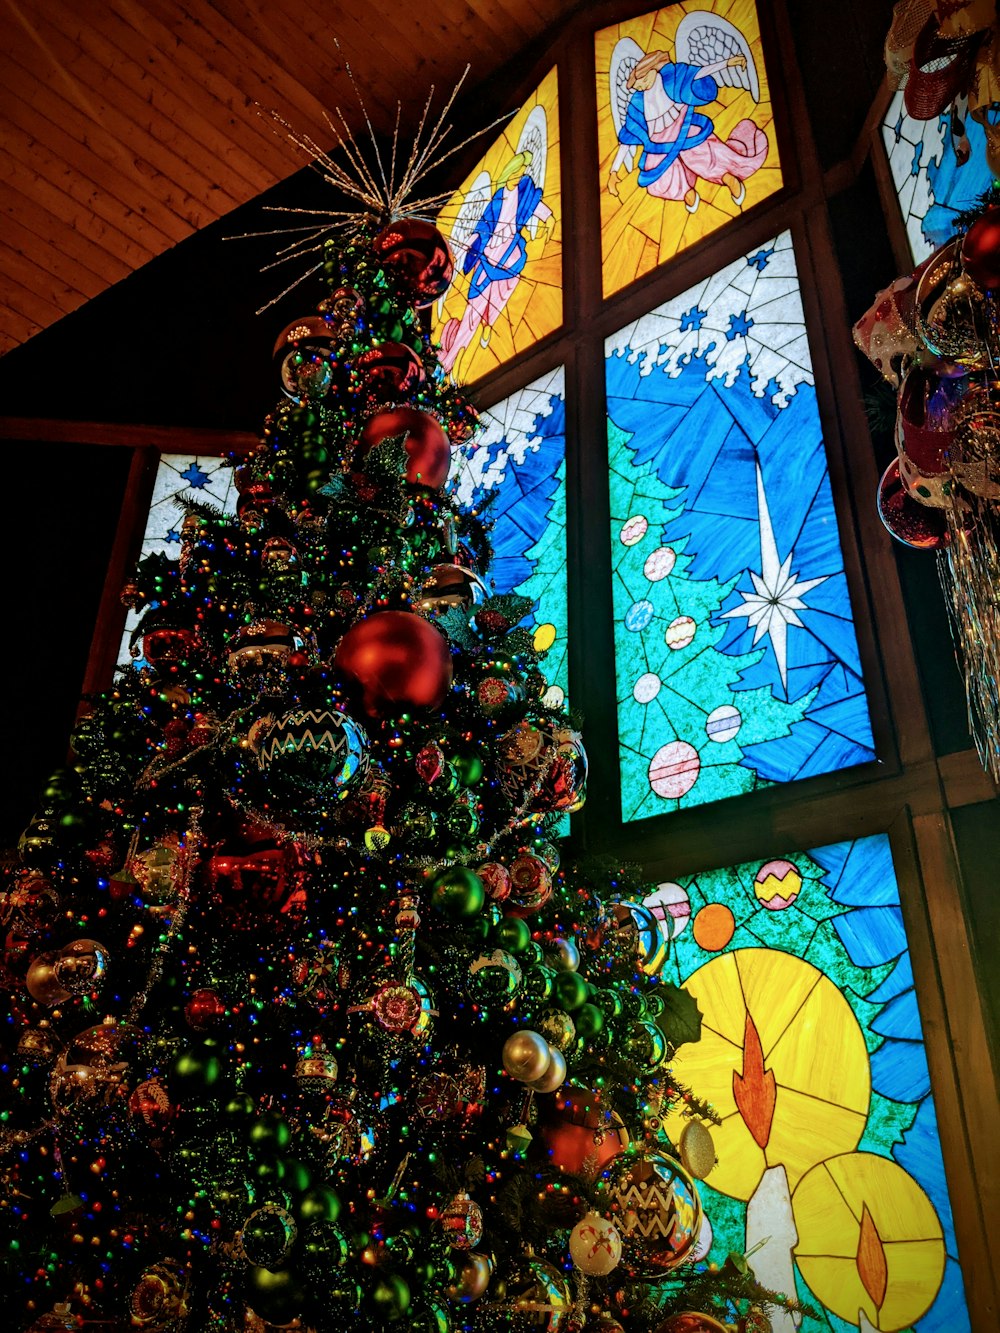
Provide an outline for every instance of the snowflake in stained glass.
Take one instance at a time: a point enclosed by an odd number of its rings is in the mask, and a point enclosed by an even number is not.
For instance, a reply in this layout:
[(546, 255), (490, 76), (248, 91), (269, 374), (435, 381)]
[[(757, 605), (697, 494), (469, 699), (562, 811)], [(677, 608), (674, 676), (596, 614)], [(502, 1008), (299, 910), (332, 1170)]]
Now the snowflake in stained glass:
[[(970, 1327), (911, 966), (888, 839), (880, 835), (785, 857), (710, 871), (659, 885), (646, 900), (672, 940), (664, 977), (691, 990), (703, 1013), (702, 1040), (680, 1048), (672, 1069), (711, 1100), (723, 1119), (712, 1132), (719, 1163), (700, 1188), (713, 1228), (707, 1260), (722, 1262), (731, 1251), (745, 1253), (759, 1282), (821, 1307), (819, 1325), (829, 1333), (861, 1328), (920, 1333), (965, 1333)], [(794, 1333), (791, 1318), (775, 1310), (777, 1333)], [(684, 1122), (674, 1114), (664, 1127), (675, 1138)]]
[(491, 501), (488, 512), (494, 556), (489, 572), (494, 593), (517, 593), (531, 599), (536, 605), (527, 622), (534, 632), (536, 646), (548, 650), (542, 669), (551, 686), (550, 702), (558, 702), (567, 690), (567, 614), (565, 515), (565, 402), (564, 371), (559, 368), (485, 411), (475, 439), (453, 450), (450, 486), (458, 501), (473, 507)]
[(762, 272), (775, 252), (772, 247), (771, 249), (761, 250), (752, 255), (747, 256), (747, 261), (748, 266), (755, 267), (758, 272)]
[[(822, 438), (790, 236), (786, 232), (755, 253), (767, 253), (767, 264), (749, 263), (746, 255), (609, 339), (606, 351), (619, 721), (623, 819), (640, 818), (871, 760), (872, 740)], [(685, 317), (692, 308), (705, 313), (696, 330)]]
[(185, 471), (180, 474), (183, 480), (185, 480), (192, 489), (203, 489), (207, 484), (209, 480), (209, 474), (204, 471), (195, 459)]
[(179, 543), (181, 539), (181, 535), (179, 530), (171, 528), (165, 535), (164, 539), (167, 543), (174, 544)]
[(882, 137), (914, 260), (920, 262), (953, 236), (957, 215), (973, 206), (994, 181), (986, 162), (985, 132), (980, 124), (967, 116), (964, 123), (971, 150), (968, 160), (961, 166), (956, 155), (948, 117), (944, 115), (925, 121), (912, 119), (905, 112), (903, 92), (899, 91), (892, 100), (882, 123)]
[[(696, 331), (700, 329), (707, 312), (694, 307), (681, 316), (680, 328), (684, 332), (691, 330)], [(666, 351), (665, 346), (661, 346), (661, 351)]]

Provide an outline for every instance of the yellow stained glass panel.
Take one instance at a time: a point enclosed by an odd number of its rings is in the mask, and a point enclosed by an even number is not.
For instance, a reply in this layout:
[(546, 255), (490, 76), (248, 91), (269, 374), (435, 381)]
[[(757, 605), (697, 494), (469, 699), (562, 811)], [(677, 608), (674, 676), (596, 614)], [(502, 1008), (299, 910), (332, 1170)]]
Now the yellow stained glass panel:
[(557, 73), (554, 68), (511, 120), (438, 215), (438, 225), (448, 238), (455, 258), (455, 277), (446, 294), (432, 307), (432, 335), (440, 344), (439, 360), (455, 382), (468, 383), (483, 376), (554, 331), (562, 324), (562, 225)]
[(753, 0), (688, 0), (602, 30), (595, 34), (604, 295), (618, 291), (774, 193), (783, 184), (756, 7)]

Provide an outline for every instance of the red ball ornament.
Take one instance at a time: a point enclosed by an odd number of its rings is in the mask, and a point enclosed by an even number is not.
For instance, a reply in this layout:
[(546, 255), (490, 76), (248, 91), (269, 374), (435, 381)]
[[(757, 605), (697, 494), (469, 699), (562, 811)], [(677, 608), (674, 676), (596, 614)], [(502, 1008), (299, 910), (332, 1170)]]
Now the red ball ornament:
[(405, 344), (388, 341), (379, 344), (360, 355), (357, 360), (357, 367), (366, 386), (375, 398), (384, 398), (407, 394), (425, 379), (425, 374), (423, 366), (416, 352)]
[(205, 869), (210, 899), (230, 927), (239, 930), (273, 931), (283, 924), (294, 924), (300, 922), (307, 903), (293, 843), (284, 847), (270, 848), (252, 852), (246, 851), (223, 852), (210, 858)]
[(225, 1003), (215, 990), (208, 988), (199, 988), (192, 993), (184, 1007), (184, 1015), (188, 1024), (197, 1031), (204, 1031), (216, 1025), (225, 1017), (226, 1009)]
[(405, 434), (404, 448), (407, 454), (406, 479), (408, 483), (436, 489), (443, 485), (448, 475), (450, 460), (450, 447), (448, 438), (439, 422), (428, 413), (404, 406), (380, 411), (365, 424), (359, 439), (359, 452), (362, 456), (388, 438)]
[(429, 304), (445, 292), (452, 281), (454, 268), (451, 254), (447, 242), (441, 232), (430, 222), (416, 218), (403, 218), (389, 224), (374, 238), (373, 247), (376, 256), (384, 269), (404, 282), (416, 298), (418, 307)]
[(900, 542), (915, 549), (940, 549), (947, 546), (951, 539), (944, 510), (921, 505), (909, 494), (900, 474), (899, 461), (894, 459), (882, 476), (878, 489), (877, 502), (879, 515), (888, 532)]
[(437, 629), (422, 617), (408, 611), (388, 611), (370, 616), (354, 625), (341, 640), (334, 657), (334, 667), (362, 692), (362, 708), (370, 717), (382, 717), (413, 709), (437, 710), (444, 701), (452, 685), (452, 660), (447, 641)]
[(564, 1087), (555, 1095), (552, 1113), (540, 1127), (539, 1135), (551, 1162), (561, 1171), (594, 1179), (629, 1145), (629, 1135), (618, 1113), (604, 1104), (600, 1093), (586, 1088)]
[(525, 917), (541, 909), (551, 896), (553, 888), (551, 873), (547, 864), (539, 857), (529, 852), (521, 852), (514, 860), (509, 869), (510, 896), (507, 905), (508, 914), (518, 917)]
[(988, 209), (969, 229), (961, 243), (961, 259), (966, 272), (981, 289), (988, 291), (1000, 289), (1000, 205)]

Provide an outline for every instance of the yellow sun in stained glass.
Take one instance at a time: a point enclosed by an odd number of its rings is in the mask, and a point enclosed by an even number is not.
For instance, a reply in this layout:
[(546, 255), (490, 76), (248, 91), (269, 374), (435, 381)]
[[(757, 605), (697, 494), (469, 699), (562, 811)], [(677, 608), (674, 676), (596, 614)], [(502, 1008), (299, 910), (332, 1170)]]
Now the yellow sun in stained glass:
[(755, 0), (689, 0), (609, 27), (595, 34), (604, 294), (613, 294), (779, 190), (782, 180)]
[(562, 229), (557, 72), (553, 68), (505, 128), (438, 215), (438, 225), (448, 238), (455, 262), (455, 276), (446, 294), (432, 307), (432, 337), (440, 344), (439, 361), (453, 380), (466, 384), (489, 373), (555, 330), (562, 324)]
[(871, 1326), (887, 1333), (909, 1326), (931, 1308), (944, 1274), (945, 1248), (940, 1221), (927, 1195), (905, 1170), (888, 1158), (861, 1152), (836, 1156), (817, 1165), (801, 1178), (791, 1198), (798, 1238), (794, 1252), (800, 1271), (817, 1299), (848, 1322), (856, 1324), (862, 1310)]
[[(703, 1014), (701, 1041), (681, 1047), (672, 1066), (679, 1080), (699, 1091), (723, 1119), (712, 1132), (719, 1160), (710, 1181), (716, 1190), (739, 1199), (750, 1200), (767, 1168), (782, 1164), (791, 1189), (818, 1161), (855, 1149), (865, 1128), (870, 1099), (870, 1069), (864, 1037), (853, 1012), (835, 985), (815, 967), (789, 954), (766, 949), (738, 949), (710, 960), (684, 982)], [(675, 1112), (665, 1122), (666, 1132), (675, 1142), (685, 1121)]]

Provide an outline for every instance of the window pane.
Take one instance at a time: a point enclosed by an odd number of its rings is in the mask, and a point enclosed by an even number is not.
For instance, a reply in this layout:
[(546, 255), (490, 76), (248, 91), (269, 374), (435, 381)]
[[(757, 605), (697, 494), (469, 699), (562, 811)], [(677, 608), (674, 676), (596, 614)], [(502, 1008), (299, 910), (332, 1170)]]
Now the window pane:
[(967, 163), (959, 167), (951, 134), (949, 115), (943, 115), (928, 121), (915, 120), (907, 116), (903, 102), (903, 91), (899, 91), (893, 98), (882, 124), (882, 136), (915, 263), (921, 261), (954, 236), (956, 214), (971, 207), (990, 186), (993, 178), (986, 164), (984, 129), (968, 115), (964, 122), (971, 151)]
[(537, 605), (527, 624), (534, 629), (536, 646), (549, 650), (541, 668), (550, 684), (547, 701), (558, 705), (567, 690), (567, 608), (565, 506), (565, 401), (564, 370), (560, 367), (497, 404), (482, 415), (481, 427), (473, 440), (453, 450), (451, 483), (461, 503), (479, 508), (488, 503), (485, 516), (495, 522), (491, 537), (495, 556), (489, 572), (493, 593), (515, 592), (532, 599)]
[(821, 431), (791, 238), (784, 233), (608, 339), (606, 348), (616, 650), (623, 818), (628, 821), (866, 762), (875, 757)]
[[(730, 1252), (745, 1253), (761, 1281), (827, 1310), (822, 1326), (835, 1332), (860, 1327), (926, 1333), (969, 1328), (914, 982), (888, 840), (880, 835), (764, 862), (753, 862), (661, 884), (647, 900), (673, 936), (664, 978), (690, 989), (703, 1015), (702, 1040), (681, 1047), (671, 1069), (676, 1079), (713, 1104), (723, 1123), (712, 1131), (719, 1160), (701, 1189), (710, 1226), (701, 1241), (713, 1261), (723, 1263)], [(665, 1124), (675, 1140), (685, 1121), (676, 1113)], [(778, 1313), (774, 1329), (792, 1333), (792, 1320)]]
[[(228, 512), (235, 505), (234, 472), (222, 457), (175, 454), (163, 454), (160, 458), (138, 560), (158, 552), (175, 560), (180, 554), (180, 526), (184, 513), (176, 502), (178, 496), (185, 495)], [(131, 635), (140, 619), (140, 612), (129, 610), (118, 656), (118, 665), (129, 665), (132, 660), (129, 648)]]
[(595, 33), (604, 294), (614, 293), (776, 192), (782, 181), (756, 7), (752, 0), (709, 0), (696, 9), (675, 4)]
[(440, 213), (438, 223), (449, 239), (455, 259), (456, 276), (449, 290), (432, 308), (432, 336), (441, 343), (440, 362), (457, 382), (470, 382), (493, 370), (555, 330), (562, 322), (562, 281), (561, 202), (557, 76), (554, 68), (505, 128)]

